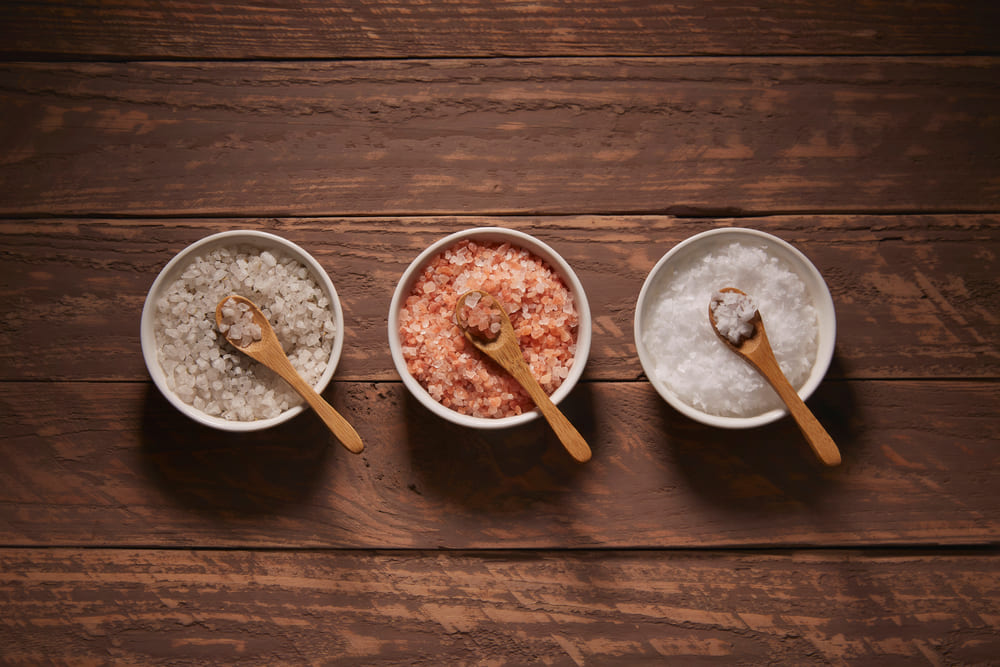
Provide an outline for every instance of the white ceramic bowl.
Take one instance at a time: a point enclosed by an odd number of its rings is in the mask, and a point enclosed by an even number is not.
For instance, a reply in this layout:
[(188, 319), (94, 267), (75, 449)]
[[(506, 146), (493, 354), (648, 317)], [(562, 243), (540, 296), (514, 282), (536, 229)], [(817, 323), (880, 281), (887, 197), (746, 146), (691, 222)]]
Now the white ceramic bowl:
[(499, 227), (484, 227), (464, 230), (444, 237), (427, 248), (407, 267), (398, 283), (392, 298), (388, 318), (388, 335), (393, 362), (407, 389), (431, 412), (449, 421), (464, 426), (481, 429), (496, 429), (513, 427), (536, 419), (539, 414), (537, 409), (515, 416), (494, 419), (469, 416), (446, 407), (434, 399), (408, 371), (402, 352), (399, 334), (399, 316), (402, 306), (424, 266), (439, 253), (462, 240), (467, 239), (488, 242), (494, 241), (507, 242), (529, 251), (546, 262), (562, 279), (572, 295), (579, 315), (576, 354), (568, 375), (551, 397), (552, 401), (557, 404), (570, 393), (582, 374), (589, 355), (592, 333), (592, 324), (589, 304), (582, 285), (568, 263), (553, 249), (539, 240), (523, 232)]
[(711, 426), (734, 429), (751, 428), (774, 422), (788, 413), (786, 409), (775, 409), (750, 417), (734, 417), (713, 415), (687, 404), (656, 376), (654, 358), (643, 342), (647, 321), (651, 318), (656, 296), (675, 268), (679, 268), (732, 242), (740, 242), (765, 248), (772, 255), (781, 259), (803, 281), (816, 309), (818, 320), (818, 345), (816, 358), (810, 373), (798, 393), (803, 400), (807, 399), (819, 385), (827, 372), (833, 356), (836, 334), (836, 319), (834, 305), (827, 285), (821, 274), (807, 257), (791, 245), (779, 238), (761, 231), (743, 228), (720, 228), (695, 235), (676, 245), (663, 256), (650, 272), (640, 292), (635, 310), (634, 335), (638, 356), (648, 379), (660, 395), (679, 412), (697, 421)]
[(155, 335), (155, 303), (197, 256), (220, 247), (250, 246), (261, 249), (278, 249), (307, 267), (311, 276), (329, 299), (336, 332), (327, 366), (314, 388), (320, 393), (324, 390), (334, 374), (342, 349), (344, 337), (343, 313), (335, 287), (325, 270), (310, 254), (296, 244), (270, 233), (251, 230), (233, 230), (208, 236), (188, 246), (169, 261), (154, 281), (146, 297), (141, 320), (141, 345), (146, 366), (156, 386), (171, 404), (196, 422), (222, 430), (240, 432), (263, 430), (282, 423), (301, 413), (305, 408), (304, 404), (291, 408), (272, 418), (249, 421), (232, 421), (209, 415), (182, 401), (167, 385), (165, 375), (158, 359)]

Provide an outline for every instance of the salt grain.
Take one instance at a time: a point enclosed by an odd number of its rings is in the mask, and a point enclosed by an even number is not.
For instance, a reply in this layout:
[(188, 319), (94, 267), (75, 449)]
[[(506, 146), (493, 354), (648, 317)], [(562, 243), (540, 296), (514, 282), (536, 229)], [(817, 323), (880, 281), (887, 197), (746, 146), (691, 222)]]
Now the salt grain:
[[(219, 331), (224, 334), (229, 341), (238, 348), (243, 348), (262, 339), (262, 328), (256, 324), (249, 305), (234, 299), (227, 299), (219, 311), (222, 317), (218, 324)], [(203, 358), (207, 354), (207, 350), (202, 350), (200, 354)]]
[(760, 246), (734, 242), (676, 269), (657, 287), (642, 343), (653, 359), (655, 376), (687, 404), (713, 415), (739, 417), (755, 416), (782, 406), (780, 400), (761, 375), (725, 345), (712, 330), (707, 310), (715, 291), (728, 285), (753, 295), (779, 365), (793, 386), (799, 387), (806, 381), (815, 362), (818, 346), (818, 318), (813, 302), (801, 278), (785, 263)]
[(484, 340), (491, 341), (496, 339), (502, 327), (502, 316), (491, 300), (482, 297), (480, 292), (471, 292), (466, 297), (456, 312), (460, 325), (467, 331)]
[(752, 298), (744, 293), (729, 291), (718, 291), (712, 295), (710, 306), (716, 329), (733, 344), (737, 345), (754, 334), (755, 328), (753, 321), (758, 309)]

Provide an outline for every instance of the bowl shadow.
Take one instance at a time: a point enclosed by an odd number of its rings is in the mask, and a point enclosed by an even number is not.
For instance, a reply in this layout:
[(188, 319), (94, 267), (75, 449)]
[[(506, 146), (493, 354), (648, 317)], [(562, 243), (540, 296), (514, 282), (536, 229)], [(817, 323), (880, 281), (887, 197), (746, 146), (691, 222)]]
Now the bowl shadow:
[[(696, 422), (674, 410), (665, 401), (660, 404), (659, 416), (668, 445), (660, 450), (668, 465), (675, 469), (690, 489), (708, 504), (742, 513), (783, 513), (800, 511), (803, 507), (816, 511), (825, 510), (828, 499), (835, 495), (841, 480), (848, 474), (858, 449), (861, 430), (856, 396), (849, 381), (841, 380), (825, 380), (806, 403), (840, 449), (843, 461), (839, 466), (828, 467), (819, 462), (793, 420), (788, 416), (768, 425), (746, 430), (733, 430), (714, 428)], [(830, 375), (842, 378), (837, 358), (833, 358)]]
[[(541, 416), (529, 423), (505, 429), (489, 430), (475, 429), (454, 424), (432, 413), (409, 393), (405, 392), (403, 408), (411, 467), (423, 494), (429, 494), (476, 515), (501, 515), (521, 513), (541, 504), (559, 506), (560, 498), (575, 491), (576, 481), (589, 463), (579, 463), (570, 456), (548, 424)], [(589, 443), (594, 457), (600, 456), (594, 447), (595, 433), (593, 394), (587, 383), (581, 381), (558, 406)]]
[(222, 519), (271, 515), (307, 502), (314, 496), (322, 481), (332, 437), (319, 418), (307, 411), (285, 423), (264, 431), (237, 433), (217, 430), (197, 423), (182, 415), (150, 384), (145, 401), (141, 434), (141, 456), (145, 474), (169, 498), (187, 511)]

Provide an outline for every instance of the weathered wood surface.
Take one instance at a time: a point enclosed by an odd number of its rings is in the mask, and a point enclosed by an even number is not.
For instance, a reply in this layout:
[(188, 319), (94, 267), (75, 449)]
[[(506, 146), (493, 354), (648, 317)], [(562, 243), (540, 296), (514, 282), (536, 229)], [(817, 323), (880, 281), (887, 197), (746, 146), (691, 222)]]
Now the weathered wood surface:
[(818, 465), (792, 422), (736, 433), (703, 427), (677, 414), (644, 382), (584, 382), (561, 405), (595, 451), (591, 463), (574, 463), (543, 422), (503, 432), (474, 432), (442, 421), (414, 401), (400, 383), (336, 383), (326, 396), (353, 423), (368, 445), (362, 456), (352, 456), (335, 443), (318, 418), (308, 413), (270, 432), (238, 435), (215, 432), (185, 420), (147, 383), (0, 383), (0, 461), (0, 544), (173, 547), (550, 548), (990, 544), (1000, 541), (1000, 388), (995, 382), (841, 382), (824, 383), (809, 404), (842, 448), (845, 464), (832, 470)]
[(752, 4), (730, 1), (681, 4), (640, 0), (610, 2), (588, 0), (500, 3), (483, 0), (428, 2), (424, 0), (384, 0), (369, 2), (303, 0), (247, 3), (226, 0), (203, 4), (171, 0), (148, 3), (103, 0), (66, 4), (42, 0), (9, 0), (0, 5), (0, 56), (29, 58), (122, 59), (397, 58), (516, 55), (599, 55), (887, 53), (931, 54), (996, 52), (1000, 38), (1000, 13), (990, 0), (944, 3), (935, 0), (821, 3), (799, 0), (763, 0)]
[(390, 357), (385, 323), (391, 295), (406, 266), (428, 245), (453, 231), (478, 226), (505, 226), (529, 232), (553, 246), (573, 266), (586, 289), (595, 321), (595, 334), (585, 379), (625, 381), (642, 377), (633, 337), (634, 305), (646, 276), (661, 256), (675, 244), (696, 233), (721, 226), (748, 226), (775, 234), (802, 249), (826, 277), (836, 305), (839, 327), (835, 362), (828, 376), (834, 379), (993, 378), (1000, 376), (1000, 216), (986, 215), (864, 216), (776, 216), (748, 219), (677, 219), (664, 216), (623, 216), (293, 219), (0, 220), (0, 380), (148, 380), (139, 349), (139, 318), (145, 296), (158, 271), (187, 244), (215, 232), (237, 228), (268, 229), (304, 246), (327, 269), (337, 288), (345, 314), (346, 343), (335, 378), (356, 381), (389, 381), (398, 379)]
[(1000, 142), (1000, 59), (992, 57), (901, 58), (815, 58), (683, 59), (575, 58), (405, 61), (67, 64), (14, 63), (0, 65), (0, 107), (5, 109), (0, 166), (0, 215), (326, 215), (663, 212), (680, 213), (995, 211), (1000, 205), (996, 147)]
[(907, 665), (988, 665), (1000, 654), (1000, 617), (997, 612), (1000, 580), (993, 555), (976, 552), (892, 552), (682, 553), (634, 552), (571, 553), (297, 552), (30, 550), (0, 550), (0, 597), (7, 613), (0, 616), (0, 642), (6, 664), (200, 662), (267, 664), (505, 665), (510, 664), (600, 665), (662, 664), (671, 658), (684, 664)]
[[(424, 1), (158, 2), (0, 2), (0, 663), (663, 664), (991, 664), (1000, 653), (1000, 447), (1000, 271), (1000, 4), (988, 0), (713, 3)], [(447, 232), (487, 223), (523, 229), (550, 243), (573, 264), (590, 296), (596, 333), (587, 375), (563, 406), (595, 449), (590, 464), (572, 463), (543, 424), (497, 434), (463, 430), (432, 417), (399, 384), (386, 349), (385, 317), (392, 289), (410, 258)], [(242, 227), (270, 229), (308, 248), (332, 274), (347, 313), (347, 346), (328, 396), (357, 425), (370, 447), (358, 458), (341, 450), (311, 413), (270, 432), (240, 437), (200, 428), (172, 409), (149, 382), (138, 347), (138, 314), (155, 273), (183, 246), (211, 232)], [(665, 406), (641, 374), (631, 334), (635, 297), (650, 268), (675, 242), (721, 224), (772, 231), (805, 251), (827, 277), (839, 315), (834, 368), (809, 404), (839, 442), (846, 462), (836, 470), (819, 467), (790, 422), (739, 433), (702, 428)]]

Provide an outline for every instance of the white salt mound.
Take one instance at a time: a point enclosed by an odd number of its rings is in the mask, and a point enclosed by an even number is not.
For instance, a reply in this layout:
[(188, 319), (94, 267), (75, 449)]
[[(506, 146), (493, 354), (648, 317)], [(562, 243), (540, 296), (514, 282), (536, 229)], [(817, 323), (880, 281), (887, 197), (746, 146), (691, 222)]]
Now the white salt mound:
[[(326, 369), (336, 332), (329, 299), (300, 262), (279, 252), (247, 247), (219, 248), (192, 259), (179, 278), (168, 287), (156, 304), (155, 329), (159, 361), (166, 378), (166, 384), (184, 402), (209, 415), (233, 421), (251, 421), (276, 417), (286, 410), (302, 403), (301, 397), (273, 372), (235, 349), (216, 329), (215, 310), (219, 301), (232, 293), (244, 296), (258, 305), (271, 324), (292, 364), (310, 385), (315, 385)], [(233, 326), (243, 327), (242, 316), (233, 311)], [(254, 337), (253, 326), (239, 335)]]
[(733, 286), (751, 295), (757, 306), (779, 365), (794, 387), (799, 388), (808, 377), (816, 358), (818, 346), (818, 322), (816, 309), (804, 283), (787, 264), (760, 246), (735, 242), (677, 268), (658, 285), (642, 342), (654, 360), (656, 378), (668, 387), (684, 402), (707, 413), (720, 416), (751, 417), (783, 406), (777, 395), (760, 374), (725, 345), (712, 330), (708, 315), (708, 307), (714, 293), (722, 287)]

